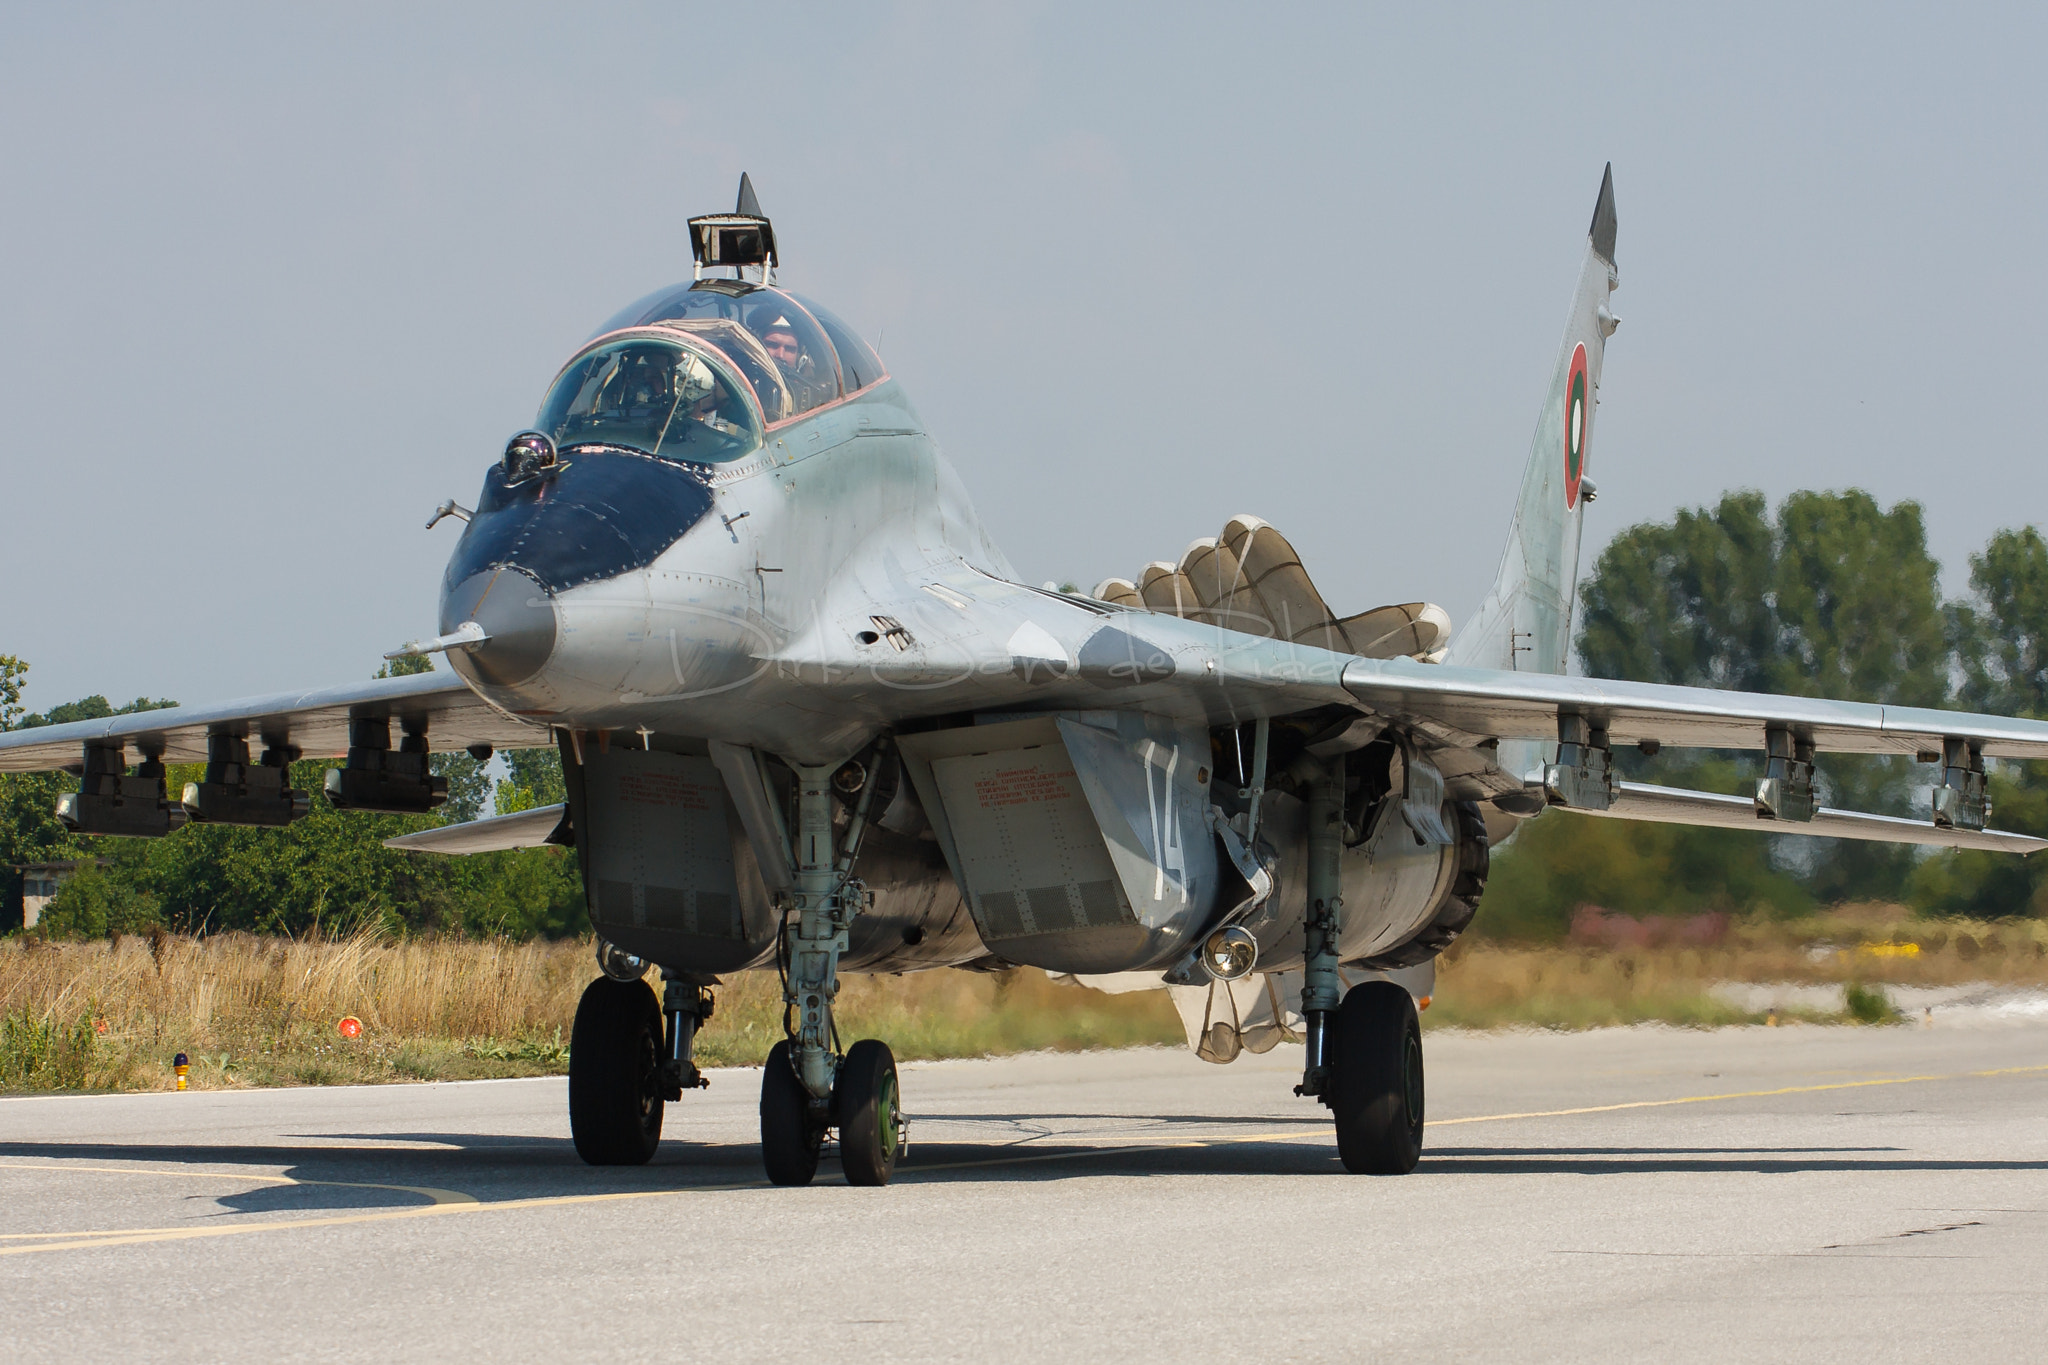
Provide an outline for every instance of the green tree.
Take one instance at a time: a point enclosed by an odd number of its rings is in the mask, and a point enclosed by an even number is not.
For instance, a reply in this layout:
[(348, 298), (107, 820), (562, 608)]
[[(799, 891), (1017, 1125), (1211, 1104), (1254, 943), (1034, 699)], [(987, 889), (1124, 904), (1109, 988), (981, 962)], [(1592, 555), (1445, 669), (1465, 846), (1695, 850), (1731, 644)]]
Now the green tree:
[(559, 751), (551, 747), (537, 747), (505, 752), (504, 757), (509, 776), (497, 784), (495, 806), (499, 815), (562, 803), (567, 798)]
[[(13, 868), (25, 863), (71, 859), (80, 855), (83, 843), (69, 834), (55, 816), (57, 797), (76, 788), (75, 779), (59, 771), (28, 773), (0, 773), (0, 901), (13, 924), (18, 924), (22, 878)], [(166, 707), (176, 703), (142, 698), (117, 709), (99, 694), (61, 705), (40, 714), (27, 714), (21, 696), (29, 665), (15, 655), (0, 655), (0, 731), (54, 725)]]
[[(2035, 527), (1997, 532), (1982, 553), (1972, 557), (1971, 597), (1950, 607), (1951, 641), (1959, 666), (1961, 704), (1995, 714), (2048, 717), (2048, 545)], [(1914, 870), (1909, 889), (1911, 902), (1923, 912), (1987, 918), (2022, 913), (2048, 915), (2048, 857), (2019, 858), (2007, 855), (1957, 849), (1928, 858)], [(1993, 764), (1988, 785), (1993, 824), (2001, 828), (2048, 838), (2048, 776), (2035, 764)]]
[(1999, 714), (2048, 717), (2048, 544), (2036, 528), (1998, 531), (1981, 554), (1971, 557), (1973, 599), (1952, 608), (1952, 632), (1962, 671), (1961, 701), (1972, 708)]
[(1726, 494), (1716, 508), (1680, 511), (1670, 524), (1645, 524), (1625, 529), (1609, 544), (1581, 589), (1581, 628), (1578, 647), (1587, 674), (1600, 677), (1748, 691), (1768, 690), (1772, 685), (1771, 663), (1780, 650), (1781, 625), (1771, 604), (1779, 543), (1762, 494), (1746, 491)]
[[(1714, 507), (1680, 511), (1670, 522), (1631, 526), (1609, 543), (1581, 588), (1579, 654), (1586, 674), (1599, 677), (1911, 705), (1946, 703), (1952, 651), (1963, 618), (1941, 602), (1937, 566), (1927, 552), (1921, 509), (1909, 501), (1884, 510), (1864, 491), (1792, 493), (1773, 511), (1759, 492), (1730, 492)], [(1669, 876), (1662, 903), (1795, 908), (1804, 895), (1826, 900), (1899, 896), (1914, 868), (1913, 851), (1885, 845), (1668, 827), (1625, 833), (1569, 816), (1544, 819), (1502, 852), (1497, 882), (1502, 920), (1569, 916), (1571, 896), (1615, 909), (1656, 901), (1646, 879)], [(1829, 754), (1816, 766), (1828, 804), (1898, 814), (1909, 813), (1924, 778), (1909, 761)], [(1760, 772), (1757, 754), (1667, 750), (1653, 761), (1627, 749), (1616, 756), (1626, 775), (1669, 785), (1742, 793)], [(1999, 666), (1999, 677), (2024, 668)]]
[[(69, 857), (76, 849), (54, 813), (55, 800), (70, 783), (62, 774), (30, 773), (0, 773), (0, 906), (9, 919), (3, 927), (19, 925), (23, 876), (14, 869), (18, 864)], [(14, 655), (0, 655), (0, 732), (19, 728), (26, 719), (21, 695), (29, 665)]]
[[(1906, 501), (1882, 510), (1866, 492), (1798, 492), (1787, 497), (1772, 518), (1760, 493), (1746, 492), (1725, 496), (1718, 508), (1679, 514), (1669, 526), (1632, 527), (1603, 553), (1581, 595), (1586, 615), (1579, 648), (1587, 673), (1602, 676), (1906, 705), (1940, 706), (1946, 701), (1950, 631), (1918, 504)], [(1807, 884), (1826, 900), (1896, 893), (1912, 864), (1910, 849), (1829, 839), (1778, 850), (1812, 868)], [(1917, 777), (1912, 763), (1892, 758), (1830, 755), (1818, 765), (1825, 799), (1836, 806), (1908, 814)], [(1686, 759), (1660, 765), (1659, 779), (1690, 786)], [(1727, 775), (1743, 781), (1757, 772), (1755, 756), (1742, 756)]]
[(88, 938), (143, 931), (162, 924), (160, 909), (154, 897), (127, 879), (104, 872), (95, 858), (85, 858), (65, 880), (39, 919), (38, 930), (51, 937)]
[[(337, 811), (321, 797), (325, 760), (294, 764), (291, 784), (315, 792), (309, 815), (283, 829), (190, 825), (160, 840), (74, 839), (53, 819), (54, 798), (74, 782), (63, 774), (0, 774), (0, 845), (11, 862), (68, 858), (105, 859), (51, 906), (52, 931), (79, 935), (117, 932), (159, 921), (186, 932), (230, 929), (299, 934), (379, 923), (395, 931), (557, 936), (588, 931), (574, 850), (547, 848), (456, 858), (385, 849), (384, 838), (478, 815), (491, 792), (486, 767), (465, 753), (436, 754), (434, 768), (450, 779), (450, 800), (430, 816), (370, 815)], [(19, 703), (24, 664), (11, 658), (0, 664), (0, 721), (10, 726), (88, 719), (169, 704), (142, 700), (122, 709), (94, 696), (28, 717)], [(546, 789), (547, 764), (529, 756), (507, 755), (513, 772)], [(427, 660), (395, 660), (377, 676), (402, 676), (432, 668)], [(553, 791), (561, 788), (556, 760)]]
[[(1774, 577), (1773, 604), (1784, 631), (1771, 676), (1775, 692), (1908, 706), (1943, 706), (1949, 691), (1947, 616), (1939, 592), (1939, 567), (1926, 551), (1923, 516), (1917, 503), (1901, 502), (1886, 512), (1860, 489), (1840, 494), (1803, 492), (1790, 495), (1778, 510), (1778, 567)], [(1827, 841), (1813, 847), (1811, 886), (1825, 900), (1897, 897), (1916, 860), (1910, 847), (1867, 842)], [(1830, 805), (1900, 815), (1912, 813), (1918, 788), (1928, 785), (1924, 772), (1906, 758), (1831, 755), (1816, 766)]]
[(15, 729), (25, 710), (21, 703), (22, 685), (29, 666), (17, 656), (0, 654), (0, 731)]

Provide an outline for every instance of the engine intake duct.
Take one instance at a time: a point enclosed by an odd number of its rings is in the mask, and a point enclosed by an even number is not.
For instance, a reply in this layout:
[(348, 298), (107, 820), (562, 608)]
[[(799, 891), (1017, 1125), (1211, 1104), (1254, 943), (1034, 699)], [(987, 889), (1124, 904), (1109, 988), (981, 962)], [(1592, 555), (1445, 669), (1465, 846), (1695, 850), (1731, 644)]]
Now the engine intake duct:
[(309, 793), (288, 786), (289, 766), (299, 752), (285, 744), (267, 744), (259, 764), (250, 764), (247, 739), (230, 734), (217, 733), (208, 735), (208, 761), (202, 781), (184, 784), (181, 804), (188, 817), (196, 822), (246, 826), (282, 827), (305, 815), (311, 806)]
[(402, 719), (403, 737), (398, 751), (391, 750), (389, 717), (352, 717), (349, 723), (350, 743), (345, 767), (326, 771), (323, 791), (336, 808), (360, 811), (409, 814), (425, 813), (439, 806), (446, 799), (447, 779), (429, 773), (429, 754), (425, 720)]
[(158, 753), (147, 754), (131, 775), (126, 771), (125, 745), (119, 741), (85, 745), (79, 791), (58, 797), (55, 814), (69, 832), (77, 834), (151, 838), (164, 836), (183, 826), (187, 817), (183, 807), (168, 801), (165, 768)]

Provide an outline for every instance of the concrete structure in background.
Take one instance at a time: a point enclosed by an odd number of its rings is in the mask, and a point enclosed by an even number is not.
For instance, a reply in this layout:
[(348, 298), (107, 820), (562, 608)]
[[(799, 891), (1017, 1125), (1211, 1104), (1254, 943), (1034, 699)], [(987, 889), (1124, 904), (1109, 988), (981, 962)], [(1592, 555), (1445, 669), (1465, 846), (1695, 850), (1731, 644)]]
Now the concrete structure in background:
[(22, 881), (20, 912), (20, 927), (27, 929), (36, 928), (42, 913), (62, 885), (77, 868), (78, 863), (74, 860), (16, 864), (10, 869), (20, 874)]

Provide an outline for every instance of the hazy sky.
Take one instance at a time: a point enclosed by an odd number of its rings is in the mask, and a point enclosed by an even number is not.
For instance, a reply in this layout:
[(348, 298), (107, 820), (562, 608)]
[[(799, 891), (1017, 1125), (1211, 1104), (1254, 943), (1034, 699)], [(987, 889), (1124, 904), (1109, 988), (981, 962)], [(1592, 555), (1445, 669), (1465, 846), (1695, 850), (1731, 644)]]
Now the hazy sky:
[(0, 407), (9, 417), (0, 508), (0, 650), (30, 659), (33, 707), (93, 692), (208, 700), (367, 676), (383, 652), (433, 627), (437, 580), (460, 526), (420, 527), (441, 498), (466, 501), (572, 348), (620, 304), (690, 272), (684, 218), (728, 207), (743, 167), (777, 226), (790, 286), (824, 301), (877, 341), (1023, 576), (1093, 581), (1178, 552), (1242, 510), (1279, 525), (1339, 611), (1426, 597), (1464, 619), (1490, 581), (1578, 265), (1603, 162), (1616, 166), (1621, 287), (1589, 470), (1601, 486), (1588, 543), (1735, 488), (1868, 487), (1884, 502), (1918, 498), (1953, 589), (1993, 529), (2048, 519), (2039, 406), (2048, 362), (2048, 20), (2040, 8), (1600, 7), (957, 5), (336, 7), (8, 6), (1, 14)]

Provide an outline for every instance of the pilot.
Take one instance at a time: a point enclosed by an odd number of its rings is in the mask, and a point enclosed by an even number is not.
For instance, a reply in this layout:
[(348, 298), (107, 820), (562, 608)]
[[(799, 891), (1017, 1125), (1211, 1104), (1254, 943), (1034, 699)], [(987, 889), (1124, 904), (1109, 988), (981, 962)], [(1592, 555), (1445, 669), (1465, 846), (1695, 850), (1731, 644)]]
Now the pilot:
[(799, 413), (835, 398), (829, 376), (822, 374), (817, 359), (806, 352), (795, 328), (786, 312), (772, 307), (757, 311), (755, 331), (777, 366)]

